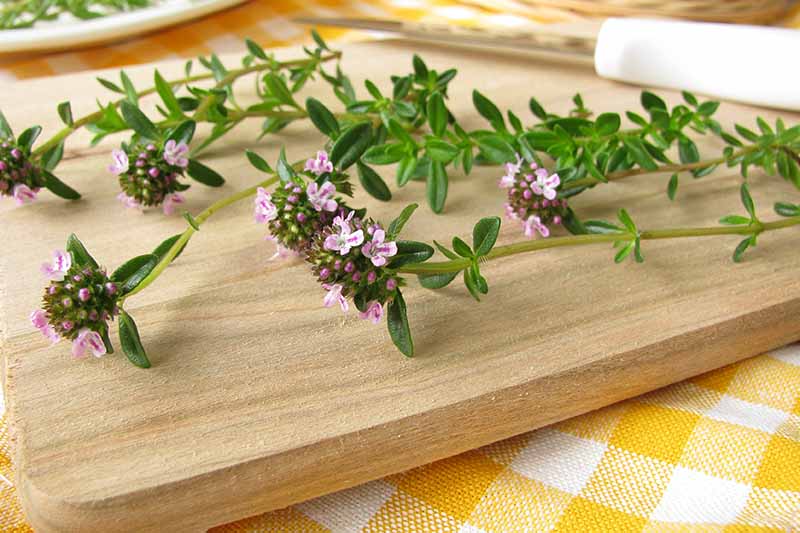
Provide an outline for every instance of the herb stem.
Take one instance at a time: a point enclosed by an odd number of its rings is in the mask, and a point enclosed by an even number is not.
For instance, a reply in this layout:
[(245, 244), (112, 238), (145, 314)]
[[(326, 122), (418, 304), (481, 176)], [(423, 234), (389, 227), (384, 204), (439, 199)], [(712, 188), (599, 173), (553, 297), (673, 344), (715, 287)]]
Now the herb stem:
[[(186, 229), (153, 269), (136, 287), (120, 299), (120, 305), (127, 298), (139, 292), (144, 289), (157, 279), (187, 244), (193, 235), (197, 230), (190, 226)], [(259, 187), (268, 187), (276, 183), (280, 179), (277, 177), (271, 177), (259, 183), (225, 198), (219, 200), (208, 207), (194, 218), (195, 222), (199, 226), (218, 211), (232, 204), (254, 195)]]
[[(751, 235), (800, 225), (800, 216), (764, 223), (756, 223), (748, 225), (712, 227), (702, 227), (648, 230), (639, 232), (640, 240), (654, 240), (678, 238), (693, 238), (723, 235)], [(635, 238), (631, 233), (612, 233), (610, 234), (588, 234), (523, 241), (497, 247), (484, 257), (489, 260), (550, 248), (608, 243)], [(457, 272), (469, 267), (472, 261), (466, 257), (449, 261), (413, 264), (399, 268), (397, 272), (412, 274), (439, 274)]]

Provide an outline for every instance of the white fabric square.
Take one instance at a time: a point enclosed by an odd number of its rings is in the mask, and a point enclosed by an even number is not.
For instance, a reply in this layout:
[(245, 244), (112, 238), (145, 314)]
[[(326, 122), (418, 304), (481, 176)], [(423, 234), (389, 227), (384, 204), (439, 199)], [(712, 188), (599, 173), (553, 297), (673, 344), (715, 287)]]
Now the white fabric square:
[(682, 467), (677, 467), (674, 471), (664, 495), (650, 518), (657, 521), (714, 524), (727, 524), (733, 522), (746, 506), (750, 490), (750, 486), (732, 481), (722, 479)]
[(607, 444), (574, 436), (551, 429), (544, 429), (535, 433), (527, 445), (512, 462), (511, 467), (517, 473), (572, 494), (577, 495), (585, 485), (597, 466), (606, 450)]
[(761, 404), (757, 404), (738, 399), (732, 396), (726, 395), (706, 414), (708, 418), (739, 425), (773, 434), (788, 418), (790, 413)]
[(464, 524), (466, 525), (462, 525), (458, 531), (458, 533), (486, 533), (486, 531), (475, 526), (468, 524)]
[(396, 488), (385, 482), (379, 480), (311, 500), (297, 505), (296, 508), (305, 515), (327, 528), (338, 533), (357, 533), (367, 526), (369, 521), (395, 492)]
[(259, 26), (273, 38), (281, 40), (291, 40), (304, 32), (294, 24), (288, 19), (284, 17), (272, 17), (264, 21), (259, 22)]
[(793, 365), (800, 366), (800, 344), (792, 344), (776, 350), (769, 352), (769, 355), (774, 358)]

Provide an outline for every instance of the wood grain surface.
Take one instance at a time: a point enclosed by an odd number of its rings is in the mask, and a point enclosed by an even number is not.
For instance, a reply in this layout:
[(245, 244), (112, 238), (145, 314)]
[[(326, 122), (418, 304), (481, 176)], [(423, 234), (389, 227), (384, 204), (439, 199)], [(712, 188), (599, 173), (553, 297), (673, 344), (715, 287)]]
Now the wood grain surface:
[[(102, 264), (112, 268), (184, 228), (182, 218), (124, 212), (115, 199), (117, 181), (105, 172), (111, 142), (88, 150), (85, 136), (75, 137), (59, 173), (86, 194), (83, 200), (71, 205), (44, 193), (36, 204), (16, 210), (8, 200), (0, 205), (0, 308), (7, 402), (15, 443), (19, 491), (26, 513), (37, 532), (195, 531), (334, 491), (451, 455), (612, 403), (793, 341), (800, 338), (799, 234), (791, 229), (764, 235), (742, 265), (729, 260), (738, 238), (645, 242), (646, 263), (614, 265), (610, 246), (559, 249), (500, 260), (484, 267), (491, 293), (477, 305), (457, 282), (440, 292), (426, 291), (411, 278), (406, 294), (418, 355), (408, 360), (395, 351), (384, 328), (321, 306), (324, 293), (299, 260), (268, 262), (273, 246), (264, 240), (264, 228), (253, 224), (250, 200), (221, 213), (201, 229), (179, 260), (152, 286), (128, 302), (154, 366), (146, 371), (131, 366), (120, 353), (97, 360), (72, 361), (66, 343), (53, 347), (28, 323), (28, 313), (38, 306), (43, 285), (37, 266), (75, 230)], [(487, 54), (450, 52), (386, 42), (346, 46), (344, 64), (357, 83), (369, 76), (387, 88), (389, 75), (409, 71), (412, 51), (421, 51), (435, 69), (457, 66), (460, 72), (451, 89), (450, 107), (469, 126), (478, 125), (469, 95), (473, 86), (527, 118), (527, 98), (534, 93), (545, 106), (564, 113), (577, 90), (594, 110), (622, 110), (637, 106), (639, 89), (600, 80), (584, 69)], [(666, 200), (667, 175), (635, 178), (587, 192), (573, 204), (586, 217), (609, 218), (624, 205), (643, 228), (712, 224), (722, 215), (740, 212), (737, 173), (723, 170), (701, 180), (682, 179), (677, 203)], [(498, 169), (480, 168), (469, 177), (453, 174), (445, 217), (421, 208), (406, 229), (408, 238), (426, 240), (468, 235), (478, 217), (502, 213), (503, 195), (496, 188)], [(0, 106), (17, 129), (39, 121), (51, 135), (59, 125), (54, 105), (69, 96), (77, 115), (93, 109), (97, 89), (93, 73), (13, 84), (0, 91)], [(248, 123), (208, 153), (208, 162), (230, 180), (221, 191), (194, 185), (187, 194), (193, 212), (257, 179), (242, 154), (253, 143), (259, 124)], [(257, 150), (272, 161), (284, 142), (291, 160), (306, 157), (320, 147), (321, 135), (300, 122), (258, 144)], [(354, 205), (365, 204), (377, 218), (388, 221), (406, 204), (424, 198), (423, 184), (412, 182), (385, 205), (357, 193)], [(766, 220), (774, 200), (797, 198), (782, 179), (753, 175), (752, 190)], [(719, 114), (724, 125), (752, 122), (756, 109), (725, 103)], [(501, 244), (523, 238), (514, 224), (502, 227)], [(703, 152), (718, 155), (723, 145), (712, 139), (699, 144)], [(146, 84), (151, 68), (130, 69), (132, 77)], [(181, 63), (161, 66), (167, 74), (179, 75)], [(313, 91), (336, 108), (326, 89)]]

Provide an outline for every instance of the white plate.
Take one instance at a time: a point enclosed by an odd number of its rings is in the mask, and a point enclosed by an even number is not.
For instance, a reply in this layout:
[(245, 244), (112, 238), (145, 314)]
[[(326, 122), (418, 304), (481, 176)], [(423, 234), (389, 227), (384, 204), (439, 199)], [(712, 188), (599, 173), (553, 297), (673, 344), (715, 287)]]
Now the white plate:
[(246, 0), (169, 0), (161, 4), (125, 13), (120, 13), (85, 21), (80, 20), (70, 21), (44, 22), (30, 29), (0, 30), (0, 53), (6, 53), (73, 48), (118, 40), (202, 16), (241, 3)]

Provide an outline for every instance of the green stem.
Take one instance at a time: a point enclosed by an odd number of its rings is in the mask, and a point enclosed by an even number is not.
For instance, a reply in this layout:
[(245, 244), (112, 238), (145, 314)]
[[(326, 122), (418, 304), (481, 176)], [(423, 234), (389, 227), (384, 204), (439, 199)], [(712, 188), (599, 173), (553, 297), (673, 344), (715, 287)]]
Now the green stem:
[[(129, 297), (143, 290), (159, 277), (185, 246), (197, 230), (192, 227), (188, 227), (149, 274), (135, 288), (120, 299), (120, 306)], [(280, 179), (276, 177), (271, 177), (253, 186), (238, 192), (228, 197), (222, 199), (212, 204), (194, 218), (198, 226), (202, 224), (216, 212), (228, 206), (255, 194), (259, 187), (268, 187), (276, 183)]]
[[(104, 110), (98, 110), (74, 121), (72, 126), (67, 126), (33, 150), (32, 155), (37, 156), (45, 153), (83, 127), (102, 118)], [(225, 78), (230, 83), (245, 75), (270, 69), (273, 65), (266, 63), (259, 63), (247, 67), (231, 70)], [(213, 78), (213, 73), (205, 73), (173, 80), (168, 82), (170, 86), (179, 85), (206, 80)], [(278, 63), (279, 69), (301, 66), (318, 59), (299, 59)], [(341, 52), (333, 52), (320, 57), (319, 61), (323, 62), (340, 57)], [(139, 98), (155, 93), (156, 87), (151, 87), (136, 93)], [(127, 99), (123, 98), (112, 103), (116, 108)], [(200, 107), (194, 112), (197, 116)], [(215, 85), (220, 88), (221, 81)], [(205, 104), (206, 109), (211, 101)]]
[[(723, 235), (750, 235), (800, 225), (800, 217), (791, 217), (772, 222), (758, 223), (745, 226), (715, 227), (703, 227), (649, 230), (640, 232), (638, 237), (642, 240), (653, 240), (679, 238), (693, 238)], [(489, 260), (540, 250), (559, 247), (588, 245), (628, 240), (635, 237), (628, 233), (615, 233), (613, 234), (599, 234), (577, 235), (525, 241), (518, 242), (494, 248), (485, 258)], [(449, 261), (413, 264), (399, 268), (397, 272), (412, 274), (437, 274), (457, 272), (469, 267), (473, 260), (466, 258)]]

